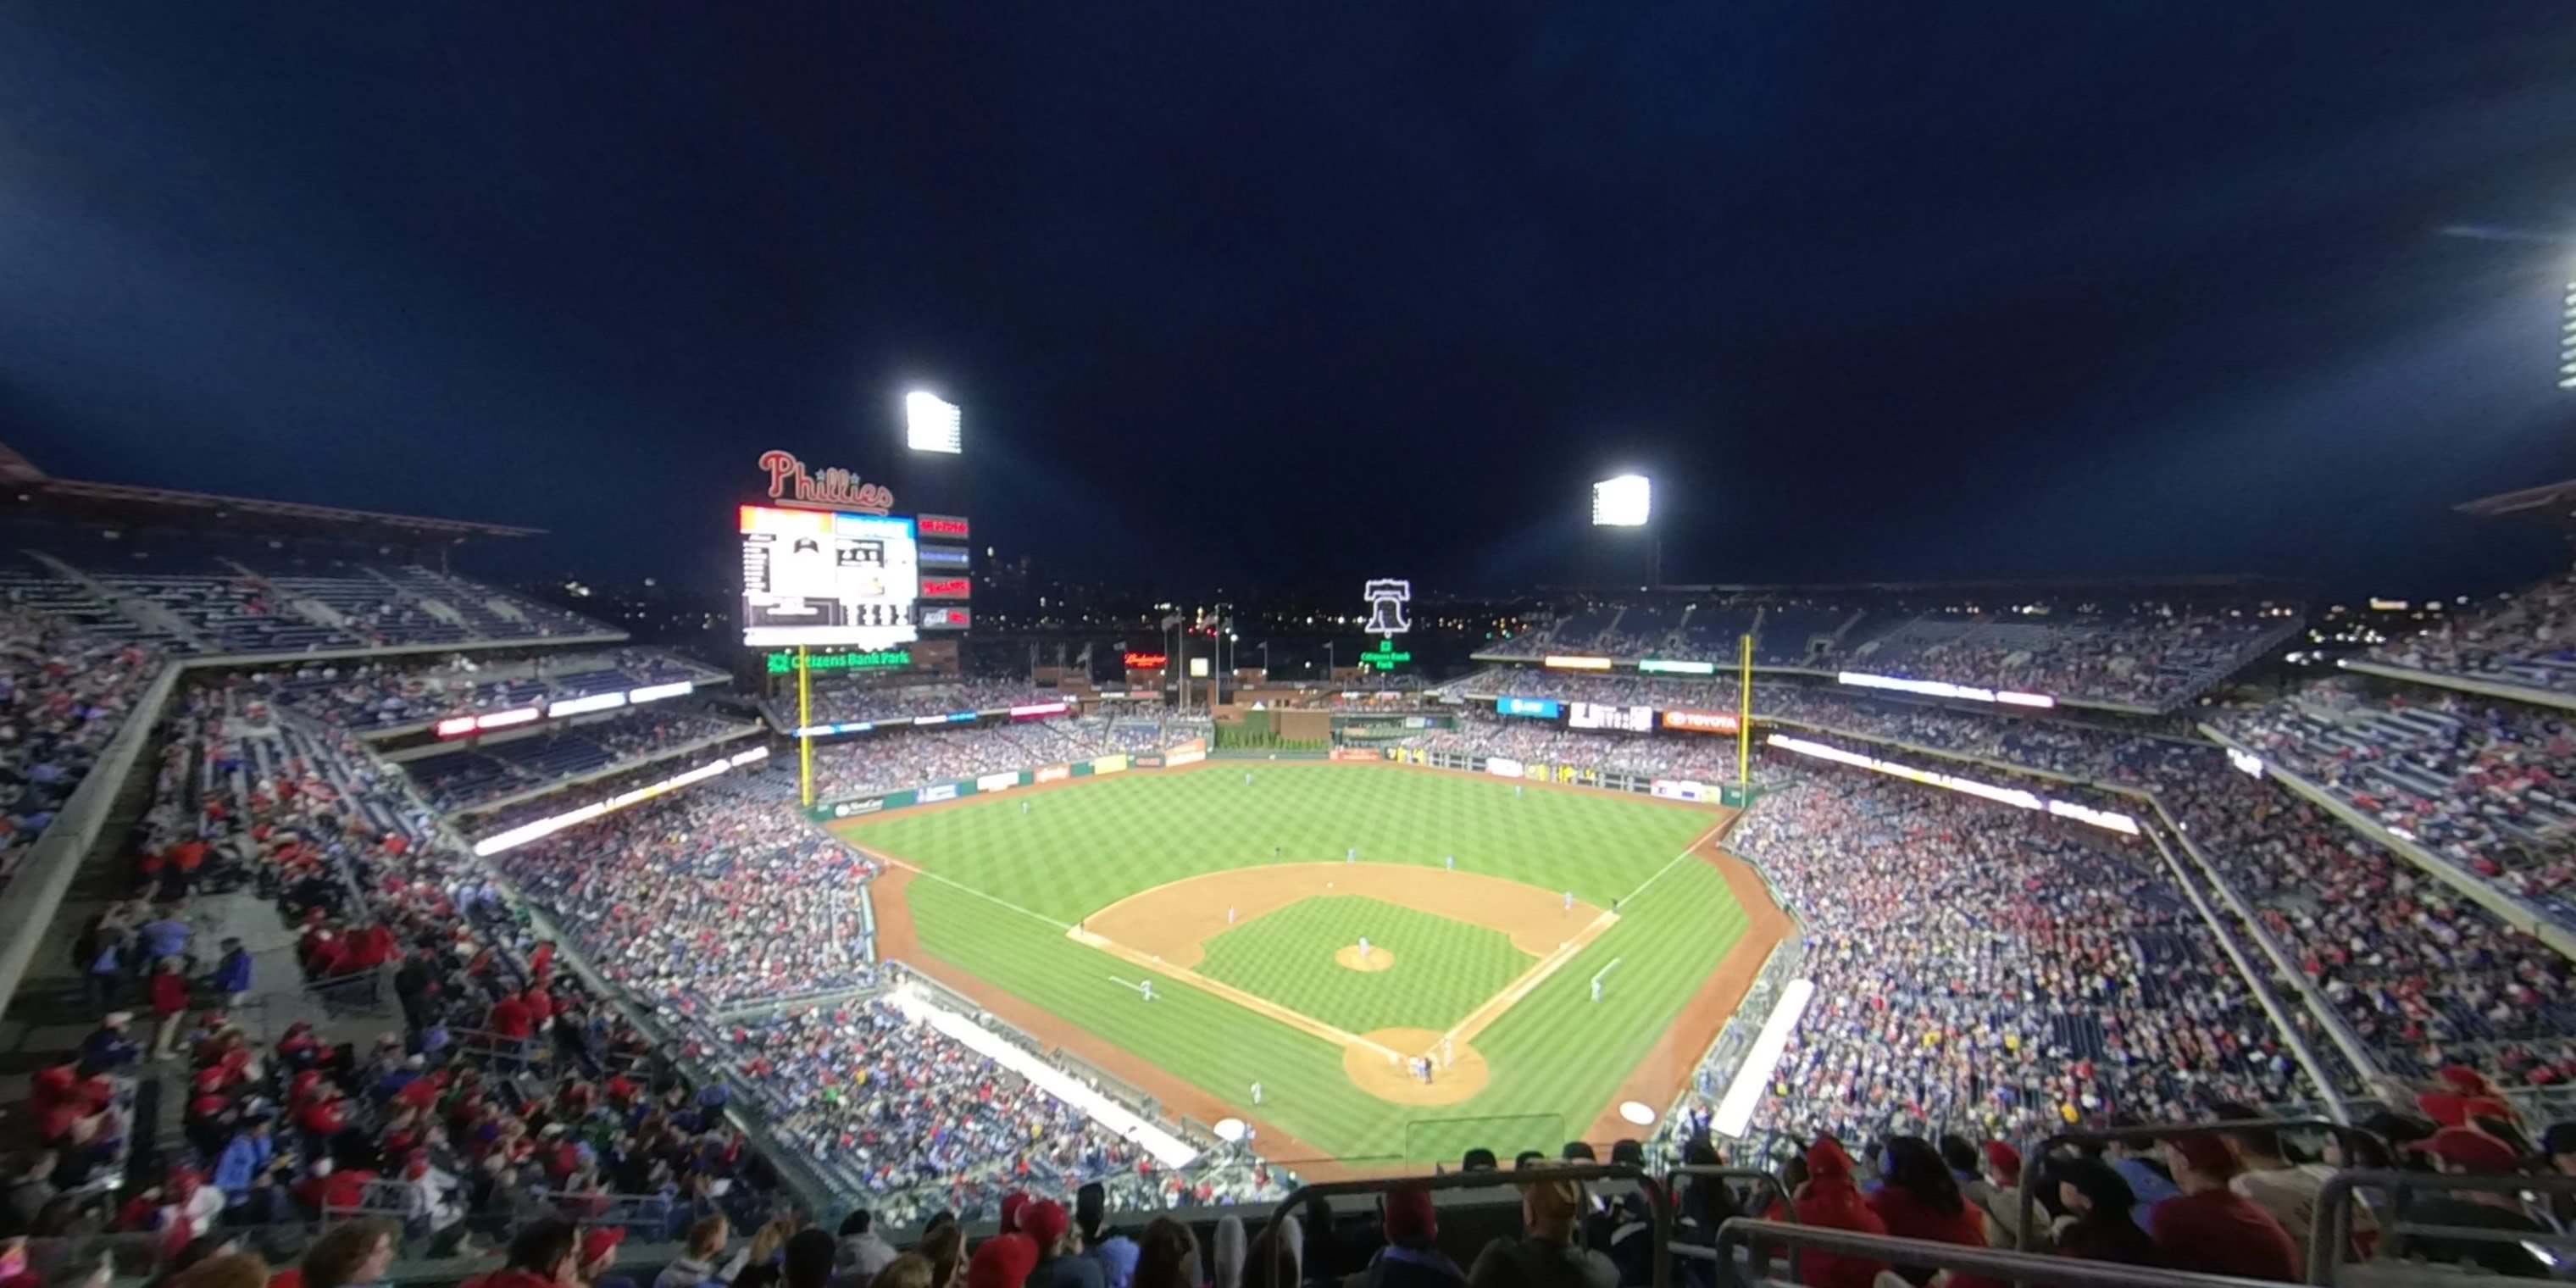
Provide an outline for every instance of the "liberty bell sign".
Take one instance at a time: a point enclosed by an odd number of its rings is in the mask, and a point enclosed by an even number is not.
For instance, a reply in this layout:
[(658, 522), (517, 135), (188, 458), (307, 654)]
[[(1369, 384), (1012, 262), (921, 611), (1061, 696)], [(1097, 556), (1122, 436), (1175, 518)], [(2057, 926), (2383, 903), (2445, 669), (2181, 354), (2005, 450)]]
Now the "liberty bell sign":
[(1363, 631), (1385, 637), (1408, 631), (1411, 626), (1405, 615), (1405, 606), (1410, 600), (1410, 581), (1394, 579), (1375, 579), (1365, 582), (1364, 595), (1370, 606), (1370, 615)]

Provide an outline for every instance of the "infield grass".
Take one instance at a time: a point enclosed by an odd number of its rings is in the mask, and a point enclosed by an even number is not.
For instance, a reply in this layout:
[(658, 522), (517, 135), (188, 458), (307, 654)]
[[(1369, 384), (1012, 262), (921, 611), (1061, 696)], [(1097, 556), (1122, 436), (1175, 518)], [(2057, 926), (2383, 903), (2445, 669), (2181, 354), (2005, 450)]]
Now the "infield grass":
[[(1463, 1139), (1510, 1151), (1554, 1147), (1590, 1124), (1744, 932), (1748, 919), (1716, 868), (1683, 852), (1717, 820), (1713, 813), (1603, 794), (1526, 789), (1502, 780), (1373, 766), (1226, 761), (1182, 773), (1133, 773), (1030, 796), (1008, 792), (949, 808), (842, 822), (834, 831), (922, 870), (906, 895), (923, 949), (1247, 1111), (1250, 1084), (1265, 1085), (1259, 1117), (1346, 1162), (1453, 1160)], [(1349, 1082), (1337, 1046), (1175, 981), (1160, 981), (1149, 1004), (1129, 986), (1144, 971), (1066, 938), (1064, 930), (1087, 914), (1145, 889), (1205, 873), (1285, 862), (1340, 861), (1353, 846), (1366, 862), (1457, 866), (1619, 908), (1620, 920), (1474, 1040), (1492, 1080), (1468, 1103), (1424, 1109), (1383, 1102)], [(1446, 1029), (1530, 962), (1499, 933), (1359, 898), (1309, 899), (1209, 940), (1205, 971), (1231, 984), (1353, 1031), (1392, 1025)], [(1336, 966), (1330, 950), (1366, 932), (1361, 924), (1405, 925), (1397, 968), (1371, 975)], [(1588, 981), (1608, 967), (1602, 1000), (1592, 1001)]]
[[(1199, 972), (1357, 1034), (1381, 1028), (1449, 1029), (1529, 967), (1535, 958), (1517, 949), (1502, 932), (1357, 896), (1310, 897), (1208, 940)], [(1354, 970), (1334, 962), (1335, 950), (1354, 945), (1366, 935), (1377, 952), (1394, 954), (1392, 967), (1372, 972)]]

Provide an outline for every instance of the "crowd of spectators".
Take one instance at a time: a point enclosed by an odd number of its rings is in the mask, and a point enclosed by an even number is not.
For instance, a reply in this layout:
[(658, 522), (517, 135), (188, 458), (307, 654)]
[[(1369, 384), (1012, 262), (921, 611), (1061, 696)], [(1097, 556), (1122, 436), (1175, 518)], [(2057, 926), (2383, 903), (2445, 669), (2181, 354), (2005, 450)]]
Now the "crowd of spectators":
[(2576, 996), (2570, 996), (2570, 962), (2429, 875), (2285, 791), (2235, 771), (2215, 749), (2157, 775), (2153, 785), (2190, 842), (2255, 908), (2262, 923), (2388, 1068), (2419, 1077), (2453, 1060), (2475, 1062), (2508, 1086), (2549, 1086), (2576, 1080)]
[(0, 611), (0, 882), (4, 880), (50, 825), (119, 729), (161, 662), (155, 653), (138, 645), (96, 637), (46, 617), (12, 608)]
[[(212, 1231), (296, 1226), (328, 1215), (382, 1214), (416, 1251), (456, 1251), (500, 1237), (542, 1211), (620, 1212), (663, 1236), (716, 1212), (760, 1220), (778, 1188), (765, 1163), (719, 1117), (720, 1105), (657, 1069), (646, 1037), (557, 965), (554, 946), (536, 940), (467, 857), (445, 846), (428, 816), (348, 733), (280, 718), (237, 693), (199, 688), (183, 695), (155, 770), (152, 800), (136, 831), (132, 899), (113, 902), (83, 926), (72, 954), (100, 1023), (64, 1063), (38, 1071), (32, 1105), (43, 1150), (17, 1171), (32, 1232), (150, 1231), (170, 1257)], [(237, 1014), (248, 998), (300, 987), (354, 1001), (381, 997), (388, 984), (402, 1017), (371, 1043), (328, 1042), (307, 1022), (254, 1042)], [(292, 980), (259, 980), (240, 942), (204, 943), (211, 902), (254, 888), (296, 932)], [(100, 1172), (124, 1165), (134, 1086), (166, 1065), (183, 1081), (163, 1092), (182, 1101), (180, 1147), (117, 1188)]]
[(291, 668), (256, 672), (232, 680), (279, 707), (304, 713), (324, 723), (363, 731), (429, 724), (448, 717), (530, 706), (681, 681), (699, 682), (715, 678), (717, 674), (673, 656), (643, 649), (617, 649), (504, 660), (476, 654), (310, 661)]
[(891, 729), (816, 745), (814, 769), (818, 795), (827, 798), (903, 789), (994, 773), (1089, 759), (1129, 749), (1119, 741), (1111, 721), (1056, 718), (1031, 721)]
[(693, 1041), (705, 1056), (724, 1061), (764, 1107), (773, 1132), (845, 1179), (883, 1220), (907, 1225), (940, 1210), (990, 1218), (1005, 1193), (1028, 1188), (1064, 1191), (1099, 1182), (1122, 1211), (1151, 1210), (1219, 1198), (1216, 1183), (1161, 1169), (1141, 1147), (1120, 1138), (1034, 1084), (878, 999), (701, 1027)]
[(1852, 770), (1797, 773), (1732, 830), (1729, 847), (1757, 861), (1806, 924), (1806, 974), (1819, 990), (1782, 1062), (1763, 1112), (1768, 1125), (1862, 1139), (1892, 1127), (2023, 1135), (2125, 1112), (2159, 1122), (2201, 1117), (2217, 1099), (2265, 1104), (2295, 1097), (2300, 1075), (2276, 1032), (2144, 843), (2045, 819), (1983, 800)]
[(1560, 764), (1613, 772), (1658, 777), (1714, 779), (1733, 777), (1736, 755), (1734, 739), (1680, 734), (1663, 737), (1640, 737), (1615, 733), (1572, 730), (1542, 722), (1463, 718), (1456, 729), (1431, 731), (1405, 740), (1402, 745), (1432, 751), (1515, 759), (1525, 763)]
[(2371, 651), (2370, 660), (2392, 666), (2557, 692), (2576, 691), (2576, 573), (2567, 573), (2480, 610), (2453, 616), (2418, 634), (2391, 641)]
[(2555, 708), (2504, 705), (2443, 691), (2378, 692), (2359, 679), (2318, 684), (2259, 707), (2233, 709), (2218, 716), (2219, 726), (2266, 757), (2343, 798), (2393, 831), (2569, 924), (2576, 925), (2576, 722)]
[(563, 928), (600, 972), (638, 997), (703, 1010), (859, 986), (874, 979), (860, 887), (876, 873), (874, 865), (805, 823), (788, 807), (719, 778), (496, 856), (495, 864)]
[[(2038, 618), (1899, 611), (1852, 615), (1870, 625), (1835, 632), (1832, 647), (1808, 652), (1814, 613), (1801, 610), (1795, 649), (1767, 646), (1750, 612), (1733, 615), (1753, 630), (1765, 665), (1791, 664), (1806, 669), (1842, 669), (2049, 695), (2062, 700), (2170, 710), (2248, 663), (2296, 625), (2298, 619), (2260, 606), (2206, 611), (2149, 605), (2128, 613), (2067, 612)], [(1571, 614), (1549, 627), (1513, 640), (1488, 655), (1534, 659), (1554, 652), (1629, 660), (1648, 657), (1733, 664), (1735, 632), (1697, 633), (1662, 609), (1602, 607)]]
[(602, 721), (568, 726), (519, 738), (464, 747), (409, 762), (405, 768), (437, 807), (446, 811), (469, 810), (567, 778), (599, 772), (711, 740), (750, 732), (756, 726), (678, 705), (654, 704)]
[[(813, 684), (809, 698), (812, 724), (897, 721), (962, 712), (1005, 711), (1013, 707), (1039, 705), (1065, 701), (1065, 695), (1053, 689), (1041, 689), (1024, 679), (966, 678), (924, 683), (853, 682)], [(796, 727), (798, 711), (793, 693), (771, 704), (772, 720), (782, 728)]]

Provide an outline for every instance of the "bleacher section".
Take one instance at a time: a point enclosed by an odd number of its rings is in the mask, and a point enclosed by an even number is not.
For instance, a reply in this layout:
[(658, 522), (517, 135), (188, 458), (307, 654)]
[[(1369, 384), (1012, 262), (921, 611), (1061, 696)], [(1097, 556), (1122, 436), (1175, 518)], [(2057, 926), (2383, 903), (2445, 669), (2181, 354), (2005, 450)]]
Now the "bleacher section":
[(485, 740), (480, 744), (406, 762), (405, 769), (433, 803), (446, 812), (474, 811), (515, 799), (564, 780), (594, 775), (712, 741), (756, 734), (756, 726), (697, 711), (648, 707), (606, 719), (515, 738)]
[(272, 655), (394, 648), (481, 647), (499, 643), (617, 639), (622, 632), (480, 583), (416, 565), (364, 563), (165, 548), (118, 558), (94, 548), (21, 544), (0, 572), (0, 594), (15, 603), (54, 612), (106, 636), (144, 642), (178, 656)]
[(1668, 602), (1577, 607), (1551, 625), (1478, 652), (1484, 660), (1530, 660), (1553, 654), (1587, 655), (1630, 664), (1648, 658), (1734, 665), (1742, 635), (1754, 634), (1757, 669), (1844, 670), (2049, 696), (2058, 701), (2145, 711), (2169, 711), (2198, 696), (2265, 653), (2302, 623), (2295, 611), (2268, 604), (2185, 610), (2154, 604), (2114, 613), (2091, 605), (2061, 610), (2031, 603), (2012, 615), (1859, 603), (1840, 605), (1801, 600), (1779, 605), (1749, 596), (1676, 605)]

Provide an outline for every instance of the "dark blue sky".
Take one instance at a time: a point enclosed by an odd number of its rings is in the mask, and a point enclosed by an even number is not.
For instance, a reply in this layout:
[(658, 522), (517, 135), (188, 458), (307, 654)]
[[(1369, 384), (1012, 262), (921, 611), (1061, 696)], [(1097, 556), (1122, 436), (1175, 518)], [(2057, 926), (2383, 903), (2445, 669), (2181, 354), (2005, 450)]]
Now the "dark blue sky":
[(2557, 296), (2576, 249), (2433, 237), (2450, 222), (2576, 231), (2576, 7), (2559, 0), (2322, 3), (1439, 5), (1336, 5), (19, 5), (0, 12), (0, 435), (56, 473), (533, 524), (556, 532), (526, 557), (590, 575), (724, 575), (727, 512), (767, 446), (877, 474), (895, 467), (897, 395), (919, 380), (964, 402), (983, 535), (1067, 571), (1234, 585), (1408, 573), (1427, 586), (1562, 574), (1589, 478), (1633, 464), (1663, 480), (1674, 579), (1768, 580), (2256, 571), (2409, 594), (2537, 576), (2558, 556), (2550, 536), (2450, 518), (2457, 500), (2576, 473), (2576, 401), (2551, 389)]

